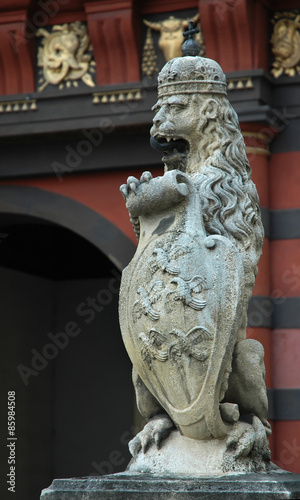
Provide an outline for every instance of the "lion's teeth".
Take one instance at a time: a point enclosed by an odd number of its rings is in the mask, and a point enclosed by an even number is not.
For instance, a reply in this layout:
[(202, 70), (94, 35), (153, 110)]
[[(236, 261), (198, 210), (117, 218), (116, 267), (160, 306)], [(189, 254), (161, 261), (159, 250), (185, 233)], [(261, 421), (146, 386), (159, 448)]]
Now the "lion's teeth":
[(167, 142), (170, 142), (171, 139), (169, 138), (167, 138)]

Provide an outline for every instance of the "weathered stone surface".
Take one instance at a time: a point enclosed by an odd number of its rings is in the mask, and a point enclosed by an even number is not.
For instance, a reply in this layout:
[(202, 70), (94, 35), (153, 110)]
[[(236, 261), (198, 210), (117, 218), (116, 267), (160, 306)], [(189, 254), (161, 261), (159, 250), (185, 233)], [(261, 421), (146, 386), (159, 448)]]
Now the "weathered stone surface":
[(266, 474), (244, 474), (210, 478), (193, 479), (182, 476), (168, 477), (151, 476), (143, 474), (130, 475), (124, 473), (96, 478), (56, 479), (49, 488), (42, 491), (41, 500), (201, 500), (269, 500), (300, 499), (300, 475), (283, 472), (273, 472)]
[[(131, 176), (121, 188), (139, 244), (134, 258), (123, 272), (120, 294), (120, 322), (123, 339), (133, 365), (133, 378), (139, 411), (149, 420), (145, 427), (130, 443), (129, 448), (136, 462), (145, 466), (148, 458), (152, 465), (145, 468), (150, 472), (156, 472), (153, 445), (159, 447), (174, 426), (182, 436), (199, 441), (220, 440), (220, 447), (215, 447), (216, 457), (210, 459), (221, 472), (269, 470), (270, 454), (267, 438), (271, 428), (267, 420), (267, 400), (264, 376), (263, 348), (257, 341), (246, 339), (247, 307), (253, 288), (263, 241), (263, 232), (257, 192), (253, 183), (237, 116), (226, 97), (226, 78), (219, 65), (208, 58), (186, 56), (172, 59), (164, 67), (158, 76), (158, 101), (154, 107), (155, 115), (150, 133), (152, 145), (163, 152), (165, 172), (162, 177), (152, 178), (151, 172), (144, 172), (139, 180)], [(200, 461), (198, 465), (200, 475), (206, 464)], [(223, 445), (223, 460), (218, 454)], [(171, 471), (174, 464), (168, 462)]]
[[(233, 459), (226, 446), (227, 442), (226, 438), (222, 439), (196, 440), (183, 436), (177, 431), (172, 431), (168, 437), (163, 442), (159, 449), (154, 445), (150, 446), (146, 453), (137, 453), (131, 461), (126, 470), (131, 473), (148, 473), (162, 476), (172, 474), (187, 475), (191, 477), (199, 477), (218, 476), (226, 474), (234, 474), (237, 472), (255, 472), (255, 463), (248, 457), (236, 457), (233, 464)], [(268, 463), (266, 470), (276, 469), (275, 465)]]

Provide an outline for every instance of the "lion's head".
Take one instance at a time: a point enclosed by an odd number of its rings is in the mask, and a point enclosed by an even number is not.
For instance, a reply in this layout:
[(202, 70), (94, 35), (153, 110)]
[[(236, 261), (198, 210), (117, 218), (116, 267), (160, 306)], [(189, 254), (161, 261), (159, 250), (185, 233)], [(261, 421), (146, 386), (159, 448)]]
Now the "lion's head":
[(171, 60), (163, 68), (158, 78), (158, 101), (154, 107), (155, 114), (151, 131), (152, 145), (164, 152), (163, 160), (166, 170), (179, 169), (191, 175), (199, 189), (202, 205), (204, 221), (207, 233), (223, 235), (235, 243), (240, 250), (246, 251), (244, 262), (245, 268), (253, 287), (263, 240), (263, 229), (260, 216), (259, 201), (255, 186), (251, 180), (251, 171), (246, 154), (244, 141), (240, 129), (237, 115), (226, 97), (226, 80), (223, 71), (216, 62), (206, 58), (187, 56)]

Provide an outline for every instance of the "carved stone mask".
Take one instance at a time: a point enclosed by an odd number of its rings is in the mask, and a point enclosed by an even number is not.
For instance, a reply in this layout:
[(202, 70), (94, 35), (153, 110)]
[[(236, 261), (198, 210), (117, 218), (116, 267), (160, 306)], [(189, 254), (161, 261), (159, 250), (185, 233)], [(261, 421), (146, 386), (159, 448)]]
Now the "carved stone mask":
[[(54, 33), (45, 40), (44, 59), (43, 63), (45, 78), (52, 84), (56, 85), (66, 77), (69, 72), (69, 78), (74, 79), (80, 78), (87, 70), (88, 66), (88, 62), (83, 62), (79, 63), (76, 61), (75, 54), (78, 48), (79, 42), (77, 36), (73, 33)], [(72, 70), (72, 75), (70, 71), (70, 70)]]

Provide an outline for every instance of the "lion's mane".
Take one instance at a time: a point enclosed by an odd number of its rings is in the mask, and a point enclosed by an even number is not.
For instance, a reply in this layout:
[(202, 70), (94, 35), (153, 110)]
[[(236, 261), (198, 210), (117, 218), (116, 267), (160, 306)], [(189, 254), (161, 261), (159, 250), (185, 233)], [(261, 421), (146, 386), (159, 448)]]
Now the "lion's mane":
[(205, 227), (208, 234), (216, 234), (224, 236), (237, 243), (238, 247), (242, 247), (246, 250), (251, 248), (255, 250), (256, 262), (252, 263), (256, 266), (261, 254), (264, 232), (261, 220), (258, 195), (254, 184), (251, 180), (251, 171), (246, 154), (244, 141), (240, 129), (237, 115), (225, 96), (214, 96), (214, 100), (218, 102), (218, 111), (216, 119), (201, 117), (200, 133), (201, 137), (199, 154), (200, 168), (195, 180), (199, 187), (202, 203), (202, 208)]

